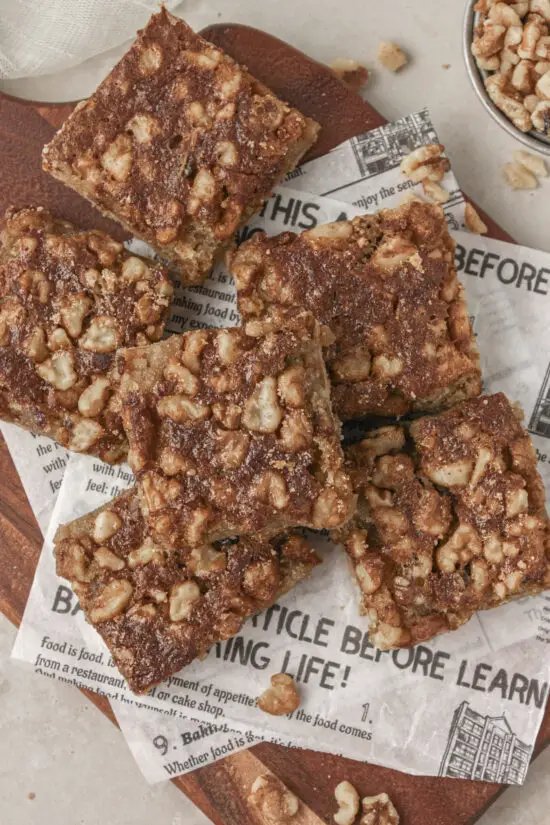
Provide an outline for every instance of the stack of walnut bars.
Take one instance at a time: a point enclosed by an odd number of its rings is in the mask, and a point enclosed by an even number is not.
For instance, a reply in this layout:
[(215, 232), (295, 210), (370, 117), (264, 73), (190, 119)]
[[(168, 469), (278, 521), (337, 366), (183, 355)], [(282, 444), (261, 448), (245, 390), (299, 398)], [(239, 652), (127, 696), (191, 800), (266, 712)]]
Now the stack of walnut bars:
[[(144, 240), (178, 271), (184, 286), (202, 282), (223, 250), (237, 287), (242, 326), (230, 329), (201, 329), (161, 340), (173, 290), (164, 266), (132, 254), (102, 232), (83, 232), (37, 207), (7, 211), (0, 246), (0, 416), (35, 433), (49, 435), (69, 449), (95, 455), (108, 462), (130, 461), (137, 485), (93, 513), (60, 528), (54, 541), (58, 574), (70, 580), (89, 622), (99, 631), (133, 691), (142, 693), (237, 631), (247, 617), (268, 606), (312, 571), (319, 559), (298, 528), (328, 529), (349, 554), (374, 644), (382, 648), (408, 646), (465, 623), (476, 611), (550, 586), (550, 544), (544, 492), (532, 446), (517, 410), (502, 394), (482, 398), (478, 355), (443, 213), (436, 204), (413, 201), (397, 209), (273, 238), (260, 234), (231, 250), (235, 229), (253, 214), (314, 141), (318, 125), (280, 101), (221, 51), (192, 32), (185, 23), (163, 11), (153, 17), (136, 42), (88, 101), (79, 105), (44, 151), (44, 168)], [(342, 452), (340, 420), (385, 416), (390, 421)]]

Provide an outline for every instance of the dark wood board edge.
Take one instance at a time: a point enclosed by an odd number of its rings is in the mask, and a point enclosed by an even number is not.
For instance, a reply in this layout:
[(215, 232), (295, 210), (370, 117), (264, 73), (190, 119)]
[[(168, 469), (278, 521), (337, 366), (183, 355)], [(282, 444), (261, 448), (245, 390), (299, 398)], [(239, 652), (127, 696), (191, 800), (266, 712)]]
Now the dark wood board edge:
[[(330, 821), (334, 810), (332, 795), (322, 784), (328, 779), (332, 788), (343, 778), (352, 778), (362, 795), (388, 790), (396, 797), (397, 803), (408, 816), (404, 825), (427, 825), (423, 815), (430, 811), (430, 825), (450, 825), (451, 819), (441, 819), (441, 800), (445, 800), (444, 810), (454, 809), (458, 817), (452, 820), (458, 825), (474, 822), (503, 790), (503, 786), (457, 780), (410, 776), (386, 769), (311, 751), (296, 751), (262, 743), (246, 752), (252, 756), (255, 771), (272, 770), (315, 812)], [(384, 118), (322, 65), (268, 34), (241, 25), (217, 25), (204, 30), (203, 34), (249, 68), (261, 80), (283, 97), (322, 124), (322, 135), (309, 157), (317, 157), (347, 138), (384, 124)], [(108, 231), (120, 235), (119, 228), (106, 221), (80, 198), (42, 174), (39, 168), (39, 150), (72, 109), (72, 104), (52, 105), (23, 103), (0, 94), (0, 141), (12, 140), (14, 147), (23, 128), (32, 139), (19, 145), (9, 181), (4, 180), (0, 168), (0, 209), (7, 191), (12, 201), (19, 191), (26, 194), (24, 202), (29, 202), (29, 181), (33, 199), (56, 207), (63, 215), (87, 226), (107, 224)], [(0, 608), (13, 623), (19, 623), (43, 540), (4, 444), (0, 455), (4, 497), (0, 505), (0, 540), (4, 547), (17, 548), (16, 562), (0, 555)], [(246, 799), (240, 799), (227, 816), (218, 805), (226, 805), (228, 792), (236, 794), (236, 779), (245, 761), (249, 772), (251, 762), (239, 754), (172, 781), (218, 825), (247, 825), (256, 821), (247, 814)], [(514, 240), (477, 207), (488, 226), (492, 237), (510, 241)], [(83, 691), (101, 711), (116, 723), (108, 702), (97, 694)], [(550, 717), (547, 713), (537, 744), (537, 753), (550, 741)]]

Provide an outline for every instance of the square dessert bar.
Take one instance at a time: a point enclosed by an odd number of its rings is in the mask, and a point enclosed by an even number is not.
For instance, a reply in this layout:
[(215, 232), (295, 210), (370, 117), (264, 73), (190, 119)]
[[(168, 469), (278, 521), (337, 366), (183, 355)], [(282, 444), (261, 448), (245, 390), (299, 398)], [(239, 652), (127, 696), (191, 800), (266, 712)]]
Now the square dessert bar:
[(121, 350), (117, 360), (123, 409), (123, 421), (130, 445), (129, 461), (137, 477), (143, 510), (155, 541), (181, 547), (267, 529), (275, 533), (295, 525), (323, 528), (341, 525), (352, 515), (354, 501), (349, 480), (344, 472), (339, 423), (332, 414), (329, 385), (318, 340), (319, 327), (311, 315), (300, 318), (294, 329), (277, 330), (260, 337), (248, 336), (241, 328), (197, 330), (173, 337), (149, 347)]
[(463, 293), (454, 264), (454, 246), (442, 210), (434, 204), (412, 202), (404, 206), (358, 217), (351, 221), (322, 225), (298, 235), (287, 232), (273, 238), (258, 232), (229, 256), (229, 265), (236, 280), (240, 313), (248, 329), (257, 330), (276, 324), (290, 310), (307, 309), (333, 333), (333, 342), (326, 351), (326, 360), (333, 388), (333, 400), (336, 412), (343, 420), (373, 414), (387, 416), (400, 415), (415, 410), (438, 410), (481, 392), (479, 359)]
[(157, 341), (162, 335), (173, 289), (164, 268), (157, 263), (127, 253), (121, 245), (102, 232), (81, 230), (38, 207), (8, 210), (0, 230), (0, 418), (17, 424), (38, 435), (50, 436), (69, 449), (94, 454), (109, 462), (120, 461), (127, 454), (127, 446), (110, 372), (116, 348)]
[(185, 284), (200, 283), (207, 275), (218, 252), (231, 243), (235, 229), (255, 212), (316, 139), (319, 125), (285, 104), (222, 51), (193, 32), (183, 21), (163, 10), (152, 18), (135, 43), (89, 99), (78, 106), (43, 152), (43, 168), (93, 202), (105, 214), (113, 218), (176, 265)]
[(545, 508), (545, 495), (532, 442), (520, 422), (521, 413), (501, 394), (469, 400), (436, 417), (421, 417), (408, 426), (387, 426), (371, 432), (363, 441), (347, 449), (348, 469), (359, 497), (357, 517), (338, 536), (349, 554), (362, 595), (362, 611), (368, 615), (371, 641), (381, 649), (411, 646), (465, 623), (477, 609), (492, 608), (510, 599), (539, 592), (550, 587), (550, 530)]
[(197, 547), (191, 553), (161, 548), (151, 537), (141, 513), (137, 494), (134, 488), (92, 513), (59, 528), (54, 539), (57, 573), (70, 581), (87, 619), (102, 636), (121, 672), (134, 692), (143, 693), (207, 652), (211, 645), (235, 635), (247, 617), (266, 608), (308, 575), (320, 561), (308, 542), (296, 535), (267, 538), (256, 536)]

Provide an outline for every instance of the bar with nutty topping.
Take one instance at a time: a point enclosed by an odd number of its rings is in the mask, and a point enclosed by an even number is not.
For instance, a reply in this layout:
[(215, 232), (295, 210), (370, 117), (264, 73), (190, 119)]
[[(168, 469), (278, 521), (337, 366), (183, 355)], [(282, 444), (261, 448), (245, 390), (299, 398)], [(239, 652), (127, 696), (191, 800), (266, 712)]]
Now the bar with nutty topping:
[(229, 638), (238, 632), (246, 618), (264, 609), (310, 574), (319, 560), (309, 543), (297, 535), (270, 538), (256, 536), (195, 547), (190, 551), (168, 550), (154, 542), (142, 517), (137, 493), (134, 488), (95, 511), (59, 528), (54, 539), (57, 573), (70, 581), (87, 618), (105, 641), (117, 666), (135, 693), (144, 693), (197, 658), (205, 655), (212, 644)]
[(281, 324), (284, 317), (300, 310), (309, 310), (332, 332), (333, 340), (326, 350), (327, 365), (332, 384), (335, 410), (343, 420), (374, 414), (392, 417), (416, 410), (439, 410), (481, 392), (479, 359), (461, 284), (458, 280), (454, 260), (454, 246), (441, 208), (433, 204), (412, 202), (400, 208), (384, 210), (349, 221), (321, 225), (298, 236), (288, 232), (272, 238), (258, 232), (229, 256), (229, 265), (237, 285), (239, 309), (247, 331), (257, 331)]
[(370, 638), (379, 649), (408, 647), (465, 623), (476, 610), (495, 607), (510, 599), (539, 592), (550, 587), (550, 534), (544, 490), (531, 440), (521, 423), (521, 413), (501, 394), (469, 400), (437, 416), (419, 418), (409, 425), (384, 427), (371, 432), (363, 441), (347, 449), (347, 467), (359, 497), (357, 515), (347, 528), (334, 534), (349, 554), (362, 595), (362, 610), (368, 616)]
[(198, 283), (205, 279), (219, 251), (231, 244), (235, 229), (261, 208), (263, 202), (317, 138), (318, 125), (280, 100), (222, 51), (193, 32), (184, 22), (164, 10), (153, 16), (132, 47), (88, 100), (80, 104), (43, 152), (43, 168), (93, 202), (105, 214), (113, 218), (176, 265), (185, 284)]
[(50, 436), (69, 449), (99, 455), (104, 461), (115, 462), (125, 458), (127, 447), (119, 407), (110, 372), (117, 347), (139, 345), (156, 341), (162, 336), (173, 289), (164, 267), (159, 264), (127, 253), (121, 244), (100, 231), (84, 231), (53, 216), (41, 207), (7, 210), (0, 233), (0, 418), (17, 424), (36, 434)]
[(319, 327), (311, 316), (304, 316), (288, 327), (259, 337), (248, 336), (241, 328), (196, 330), (147, 347), (120, 351), (118, 361), (124, 425), (130, 445), (129, 463), (136, 474), (144, 512), (156, 542), (194, 546), (207, 541), (269, 529), (276, 532), (297, 525), (325, 528), (341, 525), (350, 517), (355, 501), (344, 469), (340, 438), (340, 427), (331, 410), (330, 390), (319, 343)]

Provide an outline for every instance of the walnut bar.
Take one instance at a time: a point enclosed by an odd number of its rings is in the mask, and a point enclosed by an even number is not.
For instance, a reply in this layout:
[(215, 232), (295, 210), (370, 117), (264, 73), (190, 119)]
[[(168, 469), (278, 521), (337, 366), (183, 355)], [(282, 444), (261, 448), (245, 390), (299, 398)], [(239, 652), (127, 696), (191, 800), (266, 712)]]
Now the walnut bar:
[(296, 535), (268, 539), (258, 536), (197, 547), (191, 553), (161, 548), (150, 536), (140, 510), (138, 496), (134, 488), (92, 513), (59, 528), (54, 539), (57, 573), (70, 581), (88, 620), (101, 635), (121, 672), (135, 693), (143, 693), (207, 652), (211, 645), (236, 634), (247, 617), (266, 608), (308, 575), (320, 561), (310, 545)]
[(329, 386), (318, 338), (320, 329), (311, 316), (300, 318), (293, 329), (277, 330), (257, 338), (245, 334), (241, 328), (199, 330), (172, 337), (151, 347), (122, 350), (118, 357), (124, 425), (130, 445), (129, 461), (137, 477), (143, 510), (156, 541), (177, 546), (195, 546), (204, 542), (268, 529), (277, 532), (296, 525), (324, 528), (341, 525), (350, 517), (354, 504), (350, 483), (343, 469), (339, 424), (332, 413)]
[(116, 348), (157, 341), (162, 335), (173, 289), (163, 266), (127, 253), (121, 245), (102, 232), (81, 230), (54, 217), (42, 207), (7, 210), (0, 234), (0, 418), (17, 424), (36, 434), (50, 436), (69, 449), (99, 455), (104, 461), (117, 462), (126, 456), (127, 446), (120, 415), (120, 410), (110, 372)]
[(89, 99), (78, 106), (43, 152), (43, 168), (93, 202), (106, 215), (112, 217), (178, 267), (183, 283), (199, 283), (207, 276), (217, 254), (231, 243), (235, 229), (254, 213), (317, 138), (318, 125), (281, 101), (223, 52), (164, 10), (152, 17), (136, 42)]
[(372, 642), (382, 649), (408, 647), (465, 623), (477, 609), (492, 608), (510, 599), (539, 592), (550, 587), (550, 530), (545, 508), (545, 495), (532, 442), (520, 422), (521, 413), (501, 394), (469, 400), (436, 417), (421, 417), (408, 426), (387, 426), (371, 432), (362, 442), (347, 449), (347, 463), (358, 498), (358, 516), (335, 537), (343, 542), (350, 557), (362, 595), (362, 611), (368, 615)]
[(454, 263), (454, 246), (441, 208), (433, 204), (412, 202), (400, 208), (358, 217), (352, 221), (322, 225), (297, 236), (289, 232), (270, 238), (259, 232), (229, 256), (229, 264), (237, 284), (240, 313), (248, 330), (266, 329), (280, 322), (290, 310), (309, 309), (321, 323), (329, 327), (335, 339), (325, 352), (332, 385), (335, 410), (343, 420), (373, 414), (393, 416), (416, 410), (439, 410), (481, 392), (479, 359), (463, 294)]

